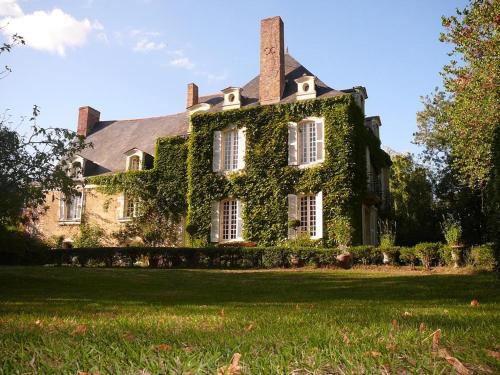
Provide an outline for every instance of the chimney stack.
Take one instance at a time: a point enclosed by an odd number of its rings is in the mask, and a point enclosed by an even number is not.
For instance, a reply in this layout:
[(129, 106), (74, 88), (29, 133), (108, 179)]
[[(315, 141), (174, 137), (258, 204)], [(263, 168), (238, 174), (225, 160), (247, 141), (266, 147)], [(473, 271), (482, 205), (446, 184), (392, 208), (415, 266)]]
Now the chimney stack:
[(187, 89), (187, 105), (186, 109), (194, 105), (198, 104), (199, 97), (198, 96), (198, 87), (197, 85), (193, 83), (189, 83)]
[(284, 24), (279, 16), (263, 19), (261, 22), (260, 61), (259, 98), (261, 105), (276, 103), (280, 101), (284, 90), (285, 78), (284, 55)]
[(100, 118), (100, 112), (89, 106), (79, 107), (78, 127), (77, 130), (77, 134), (85, 137), (89, 135), (95, 125), (99, 122)]

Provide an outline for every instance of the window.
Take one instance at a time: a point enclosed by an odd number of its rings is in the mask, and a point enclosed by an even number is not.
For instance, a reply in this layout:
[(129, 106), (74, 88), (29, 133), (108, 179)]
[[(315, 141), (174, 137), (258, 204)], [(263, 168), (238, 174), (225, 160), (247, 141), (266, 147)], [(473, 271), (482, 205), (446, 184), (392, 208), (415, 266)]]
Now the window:
[(211, 242), (222, 242), (243, 240), (243, 228), (242, 211), (243, 203), (237, 199), (229, 198), (231, 199), (225, 199), (221, 201), (213, 201), (211, 207)]
[(222, 233), (222, 240), (232, 240), (237, 239), (238, 213), (237, 204), (237, 200), (227, 200), (223, 202)]
[(128, 169), (132, 171), (136, 171), (140, 170), (140, 157), (136, 155), (137, 156), (131, 156), (129, 159), (129, 167)]
[(238, 134), (237, 129), (234, 129), (223, 132), (223, 161), (224, 159), (223, 167), (225, 171), (229, 171), (238, 169)]
[(231, 172), (244, 169), (245, 165), (244, 156), (245, 156), (246, 128), (237, 129), (235, 126), (231, 126), (224, 131), (214, 131), (213, 148), (213, 172)]
[(306, 195), (300, 197), (299, 213), (300, 221), (300, 231), (303, 233), (308, 233), (312, 237), (316, 237), (316, 197), (313, 195)]
[(317, 147), (316, 143), (317, 139), (316, 132), (316, 124), (313, 122), (306, 122), (300, 126), (299, 130), (300, 136), (300, 163), (303, 164), (313, 163), (317, 161)]
[(321, 239), (323, 236), (323, 193), (321, 191), (315, 194), (309, 194), (311, 193), (297, 195), (293, 194), (288, 194), (288, 222), (297, 222), (298, 226), (289, 226), (288, 231), (288, 238), (295, 238), (300, 233), (308, 233), (312, 239)]
[(139, 214), (139, 199), (137, 198), (132, 198), (125, 195), (124, 204), (124, 213), (123, 217), (126, 218), (130, 218), (137, 217)]
[(294, 165), (303, 166), (305, 167), (322, 162), (324, 158), (323, 136), (324, 132), (323, 131), (324, 125), (322, 120), (313, 118), (297, 123), (288, 123), (288, 165)]
[(80, 221), (81, 217), (83, 201), (83, 193), (79, 192), (72, 196), (68, 197), (61, 196), (60, 205), (60, 221)]

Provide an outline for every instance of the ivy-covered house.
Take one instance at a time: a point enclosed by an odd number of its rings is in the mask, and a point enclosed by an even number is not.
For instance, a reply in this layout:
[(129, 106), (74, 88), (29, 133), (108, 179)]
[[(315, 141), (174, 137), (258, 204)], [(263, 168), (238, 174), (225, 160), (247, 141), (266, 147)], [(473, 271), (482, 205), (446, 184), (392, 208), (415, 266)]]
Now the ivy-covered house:
[[(67, 198), (54, 193), (47, 200), (47, 213), (40, 221), (39, 230), (46, 236), (61, 235), (68, 246), (78, 233), (79, 223), (96, 223), (106, 231), (108, 244), (117, 244), (127, 240), (123, 230), (133, 222), (143, 223), (135, 228), (156, 232), (161, 243), (181, 244), (186, 242), (195, 246), (241, 242), (272, 245), (300, 236), (306, 236), (330, 246), (351, 240), (355, 244), (376, 244), (378, 240), (378, 219), (389, 205), (388, 186), (390, 159), (380, 147), (379, 132), (381, 122), (378, 116), (365, 117), (364, 104), (368, 96), (365, 87), (358, 86), (345, 90), (336, 90), (327, 85), (285, 51), (283, 22), (279, 16), (261, 20), (260, 74), (242, 87), (228, 87), (215, 94), (199, 97), (197, 85), (190, 83), (187, 89), (187, 109), (182, 113), (154, 118), (114, 121), (100, 121), (100, 113), (89, 107), (80, 108), (77, 131), (94, 145), (83, 152), (73, 163), (84, 183), (76, 196)], [(161, 230), (170, 222), (175, 229), (167, 239)], [(135, 231), (137, 238), (148, 237)]]

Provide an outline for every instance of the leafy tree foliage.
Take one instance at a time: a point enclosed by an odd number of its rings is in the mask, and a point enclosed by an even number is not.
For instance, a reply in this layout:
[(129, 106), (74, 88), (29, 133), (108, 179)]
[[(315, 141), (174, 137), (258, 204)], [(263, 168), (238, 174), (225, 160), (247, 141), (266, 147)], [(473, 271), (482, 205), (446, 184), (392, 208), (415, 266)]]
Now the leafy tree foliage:
[(455, 15), (441, 18), (445, 30), (440, 37), (441, 41), (453, 45), (449, 54), (451, 61), (443, 67), (442, 73), (444, 91), (437, 90), (429, 96), (423, 98), (423, 109), (417, 115), (418, 130), (415, 134), (415, 142), (425, 147), (423, 155), (425, 161), (430, 163), (435, 184), (435, 193), (441, 207), (456, 211), (462, 222), (471, 224), (468, 229), (464, 228), (464, 238), (468, 237), (469, 242), (478, 242), (485, 239), (485, 216), (494, 217), (494, 202), (491, 185), (496, 163), (494, 157), (495, 139), (494, 135), (500, 125), (499, 117), (500, 109), (500, 93), (499, 89), (500, 69), (499, 57), (500, 53), (500, 0), (472, 0), (463, 10), (457, 10)]
[(396, 223), (396, 242), (400, 245), (413, 245), (422, 241), (434, 241), (439, 239), (439, 230), (433, 205), (432, 185), (429, 179), (427, 169), (422, 166), (417, 164), (411, 154), (396, 154), (391, 156), (392, 162), (390, 184), (390, 190), (393, 201), (393, 218)]

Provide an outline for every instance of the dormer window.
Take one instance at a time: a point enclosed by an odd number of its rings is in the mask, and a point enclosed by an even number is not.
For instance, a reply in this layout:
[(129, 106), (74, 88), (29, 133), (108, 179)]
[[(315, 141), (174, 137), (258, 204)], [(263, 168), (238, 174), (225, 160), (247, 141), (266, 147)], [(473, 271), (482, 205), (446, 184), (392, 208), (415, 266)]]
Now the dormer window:
[(140, 170), (140, 157), (136, 155), (129, 157), (129, 166), (128, 170), (132, 171), (136, 171)]
[(79, 155), (75, 155), (72, 159), (69, 167), (67, 168), (66, 172), (69, 176), (75, 180), (81, 180), (83, 177), (84, 168), (85, 164), (85, 159)]
[(128, 171), (138, 171), (142, 170), (144, 166), (144, 162), (145, 154), (144, 152), (136, 148), (134, 148), (124, 153), (126, 156), (126, 166), (125, 170)]
[(297, 84), (297, 100), (304, 100), (309, 99), (316, 98), (317, 95), (315, 85), (316, 77), (312, 76), (305, 75), (295, 80)]
[(236, 109), (241, 107), (241, 88), (235, 87), (229, 87), (221, 91), (224, 94), (223, 109), (224, 110)]

